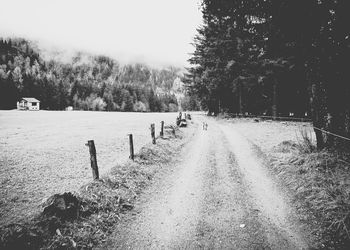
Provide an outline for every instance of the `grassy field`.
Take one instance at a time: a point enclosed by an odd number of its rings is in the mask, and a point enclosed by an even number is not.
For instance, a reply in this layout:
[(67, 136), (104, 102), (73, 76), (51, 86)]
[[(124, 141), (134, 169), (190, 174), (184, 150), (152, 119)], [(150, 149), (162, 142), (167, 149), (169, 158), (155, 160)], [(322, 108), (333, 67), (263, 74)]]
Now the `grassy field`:
[(166, 125), (175, 122), (176, 113), (131, 113), (75, 111), (71, 112), (59, 111), (41, 111), (37, 112), (15, 111), (0, 111), (0, 225), (15, 221), (31, 215), (39, 210), (42, 200), (53, 194), (68, 191), (74, 191), (92, 179), (88, 149), (84, 144), (92, 138), (96, 144), (98, 165), (102, 175), (109, 171), (112, 167), (127, 160), (129, 155), (128, 134), (133, 132), (135, 152), (151, 141), (149, 128), (151, 123), (156, 123), (156, 133), (159, 134), (160, 121), (164, 121)]

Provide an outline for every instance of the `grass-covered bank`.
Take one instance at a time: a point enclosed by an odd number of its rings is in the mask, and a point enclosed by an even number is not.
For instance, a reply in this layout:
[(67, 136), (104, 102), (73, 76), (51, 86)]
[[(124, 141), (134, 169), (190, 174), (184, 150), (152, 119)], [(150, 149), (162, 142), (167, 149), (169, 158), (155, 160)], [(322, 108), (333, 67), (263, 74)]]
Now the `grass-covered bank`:
[(232, 123), (233, 129), (235, 129), (253, 143), (258, 146), (267, 157), (272, 172), (290, 197), (298, 212), (300, 220), (306, 223), (313, 232), (317, 239), (314, 248), (317, 249), (349, 249), (350, 243), (350, 162), (349, 156), (333, 151), (317, 151), (315, 148), (315, 139), (312, 127), (310, 123), (291, 122), (259, 121), (257, 122), (252, 119), (228, 119), (225, 121)]
[(305, 151), (305, 146), (299, 143), (286, 142), (279, 144), (271, 154), (271, 165), (274, 171), (285, 185), (288, 187), (299, 212), (304, 221), (310, 225), (314, 233), (319, 240), (319, 244), (316, 248), (335, 249), (349, 249), (350, 245), (350, 162), (350, 158), (345, 155), (330, 151)]
[(72, 194), (65, 194), (64, 199), (56, 200), (51, 199), (46, 202), (44, 211), (33, 219), (29, 219), (20, 224), (14, 224), (1, 228), (0, 249), (90, 249), (105, 240), (108, 235), (112, 232), (114, 223), (118, 223), (120, 213), (133, 209), (133, 203), (146, 187), (151, 184), (154, 177), (162, 168), (166, 168), (168, 163), (180, 152), (183, 145), (192, 137), (195, 125), (190, 127), (182, 130), (176, 130), (176, 136), (174, 137), (171, 130), (167, 131), (165, 139), (158, 138), (156, 145), (149, 144), (142, 148), (136, 156), (134, 162), (130, 161), (122, 165), (114, 167), (111, 172), (99, 181), (92, 182), (82, 187), (79, 192)]

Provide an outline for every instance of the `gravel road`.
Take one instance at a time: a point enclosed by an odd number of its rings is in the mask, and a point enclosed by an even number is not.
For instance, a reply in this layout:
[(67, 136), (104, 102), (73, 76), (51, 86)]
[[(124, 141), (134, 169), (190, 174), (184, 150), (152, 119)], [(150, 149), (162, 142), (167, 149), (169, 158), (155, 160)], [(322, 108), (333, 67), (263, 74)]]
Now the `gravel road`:
[(200, 125), (192, 141), (183, 148), (183, 157), (159, 173), (157, 181), (146, 191), (138, 202), (132, 214), (124, 214), (120, 223), (110, 239), (100, 249), (234, 249), (308, 249), (308, 242), (306, 230), (300, 225), (288, 200), (279, 189), (274, 180), (265, 169), (264, 162), (258, 150), (236, 131), (232, 125), (197, 115), (195, 119), (200, 123), (205, 120), (209, 125), (207, 131), (203, 130)]

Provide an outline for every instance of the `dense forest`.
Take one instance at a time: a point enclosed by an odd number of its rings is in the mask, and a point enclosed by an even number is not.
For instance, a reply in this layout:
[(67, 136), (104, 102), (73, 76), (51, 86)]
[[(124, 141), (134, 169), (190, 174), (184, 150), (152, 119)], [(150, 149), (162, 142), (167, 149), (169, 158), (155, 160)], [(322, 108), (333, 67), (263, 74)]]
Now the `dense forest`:
[(22, 97), (34, 97), (40, 100), (42, 109), (53, 110), (63, 110), (68, 106), (72, 106), (78, 110), (134, 111), (143, 112), (173, 112), (179, 109), (197, 109), (197, 102), (185, 94), (181, 78), (181, 68), (169, 67), (161, 69), (153, 68), (140, 63), (121, 65), (115, 60), (106, 56), (96, 56), (85, 53), (76, 53), (69, 63), (52, 59), (44, 59), (40, 50), (35, 44), (25, 39), (0, 39), (0, 109), (16, 109), (16, 102)]
[[(195, 51), (189, 60), (191, 65), (184, 79), (191, 93), (199, 98), (203, 107), (208, 110), (210, 114), (224, 112), (261, 115), (280, 116), (293, 115), (297, 117), (311, 117), (314, 126), (349, 138), (350, 134), (350, 25), (350, 1), (341, 0), (203, 0), (201, 7), (204, 20), (194, 40)], [(345, 141), (315, 129), (318, 148), (344, 146)]]

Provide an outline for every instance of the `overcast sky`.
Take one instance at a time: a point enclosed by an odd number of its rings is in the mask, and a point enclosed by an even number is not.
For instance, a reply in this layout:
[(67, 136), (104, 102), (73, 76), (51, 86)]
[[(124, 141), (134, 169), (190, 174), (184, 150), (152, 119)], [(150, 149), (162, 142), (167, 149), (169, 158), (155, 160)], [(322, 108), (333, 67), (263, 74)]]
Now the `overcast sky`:
[(37, 40), (45, 46), (52, 45), (64, 49), (76, 49), (85, 50), (95, 53), (104, 53), (123, 61), (136, 61), (140, 60), (152, 64), (175, 64), (179, 66), (187, 66), (188, 53), (193, 52), (193, 48), (190, 44), (201, 21), (201, 14), (199, 8), (199, 0), (29, 0), (0, 0), (0, 36), (6, 36), (13, 35)]

